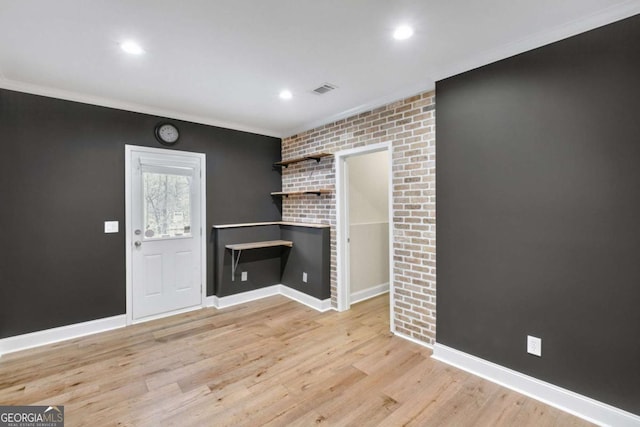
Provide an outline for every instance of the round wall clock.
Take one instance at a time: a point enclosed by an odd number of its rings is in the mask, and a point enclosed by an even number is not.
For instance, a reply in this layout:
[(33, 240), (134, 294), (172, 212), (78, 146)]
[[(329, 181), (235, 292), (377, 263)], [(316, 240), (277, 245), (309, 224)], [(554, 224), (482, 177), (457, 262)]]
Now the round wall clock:
[(170, 146), (175, 144), (178, 140), (180, 135), (178, 128), (174, 125), (170, 123), (159, 123), (155, 128), (155, 137), (161, 144)]

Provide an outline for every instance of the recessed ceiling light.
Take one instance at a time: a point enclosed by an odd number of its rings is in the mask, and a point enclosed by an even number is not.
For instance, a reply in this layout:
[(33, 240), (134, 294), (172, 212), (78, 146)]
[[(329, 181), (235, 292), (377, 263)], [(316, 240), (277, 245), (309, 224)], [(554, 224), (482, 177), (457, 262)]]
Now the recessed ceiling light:
[(144, 51), (140, 45), (133, 41), (128, 40), (120, 44), (121, 49), (127, 53), (135, 55), (139, 55), (143, 53), (144, 53)]
[(284, 100), (288, 100), (292, 98), (292, 93), (288, 90), (282, 90), (279, 95), (280, 98)]
[(396, 28), (393, 34), (394, 39), (399, 40), (404, 40), (409, 38), (413, 35), (414, 31), (412, 27), (405, 25), (403, 25)]

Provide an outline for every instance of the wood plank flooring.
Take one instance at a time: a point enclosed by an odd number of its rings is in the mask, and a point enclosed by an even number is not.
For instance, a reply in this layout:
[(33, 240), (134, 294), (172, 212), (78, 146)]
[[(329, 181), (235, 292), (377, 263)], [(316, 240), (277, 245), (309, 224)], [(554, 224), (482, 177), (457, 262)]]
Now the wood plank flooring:
[(394, 336), (388, 332), (388, 296), (383, 296), (354, 305), (348, 313), (320, 313), (282, 297), (273, 297), (221, 310), (205, 309), (100, 334), (3, 356), (0, 360), (0, 405), (65, 405), (66, 426), (447, 426), (586, 426), (591, 424), (551, 407), (432, 359), (430, 350)]

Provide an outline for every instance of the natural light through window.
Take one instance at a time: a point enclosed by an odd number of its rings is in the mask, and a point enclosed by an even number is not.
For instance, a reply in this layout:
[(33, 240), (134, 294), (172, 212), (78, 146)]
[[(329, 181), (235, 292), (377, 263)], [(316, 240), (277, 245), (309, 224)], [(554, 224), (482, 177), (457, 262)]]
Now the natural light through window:
[(149, 239), (183, 237), (191, 236), (191, 214), (190, 210), (191, 204), (191, 184), (192, 178), (189, 176), (161, 173), (143, 172), (144, 207), (144, 238)]

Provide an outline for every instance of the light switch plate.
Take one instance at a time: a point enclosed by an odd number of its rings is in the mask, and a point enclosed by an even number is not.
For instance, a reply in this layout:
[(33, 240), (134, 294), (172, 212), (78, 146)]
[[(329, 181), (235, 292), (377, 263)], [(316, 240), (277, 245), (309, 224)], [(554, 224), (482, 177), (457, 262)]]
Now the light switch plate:
[(105, 221), (104, 224), (104, 233), (118, 233), (119, 231), (119, 221)]

